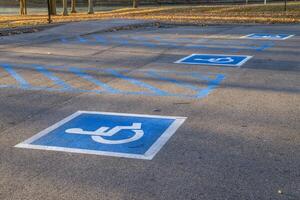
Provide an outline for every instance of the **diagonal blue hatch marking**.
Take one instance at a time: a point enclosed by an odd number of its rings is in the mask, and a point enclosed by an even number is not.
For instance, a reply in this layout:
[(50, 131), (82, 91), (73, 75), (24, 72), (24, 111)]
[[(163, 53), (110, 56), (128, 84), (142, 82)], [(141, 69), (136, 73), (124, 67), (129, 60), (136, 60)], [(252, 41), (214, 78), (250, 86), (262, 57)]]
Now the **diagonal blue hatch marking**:
[(165, 91), (159, 89), (151, 85), (141, 81), (124, 75), (113, 69), (106, 69), (105, 71), (109, 72), (110, 73), (118, 78), (128, 81), (133, 84), (138, 86), (143, 87), (155, 93), (156, 94), (163, 96), (170, 94)]
[(10, 64), (1, 64), (2, 67), (15, 79), (22, 88), (26, 88), (30, 87), (30, 84), (20, 75), (14, 70)]

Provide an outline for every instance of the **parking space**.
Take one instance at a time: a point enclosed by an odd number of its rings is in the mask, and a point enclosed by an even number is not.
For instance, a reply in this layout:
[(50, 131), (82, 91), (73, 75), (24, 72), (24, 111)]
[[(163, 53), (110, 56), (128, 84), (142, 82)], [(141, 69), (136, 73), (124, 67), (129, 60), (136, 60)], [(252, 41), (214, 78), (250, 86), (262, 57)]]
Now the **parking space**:
[[(13, 38), (3, 39), (0, 54), (0, 134), (0, 199), (149, 199), (275, 199), (298, 199), (300, 195), (299, 157), (300, 73), (300, 55), (300, 25), (230, 25), (188, 26), (162, 25), (161, 27), (149, 27), (111, 32), (95, 32), (74, 35), (62, 34), (46, 41), (39, 37), (30, 44), (29, 38), (35, 38), (35, 33), (25, 36), (20, 43), (9, 43)], [(284, 191), (279, 195), (278, 190)]]
[(75, 93), (117, 94), (156, 96), (169, 96), (187, 98), (202, 98), (206, 96), (217, 87), (225, 78), (225, 74), (190, 72), (184, 72), (168, 70), (136, 70), (132, 72), (125, 67), (120, 69), (107, 68), (103, 69), (91, 68), (81, 68), (61, 66), (45, 66), (33, 64), (18, 65), (3, 63), (0, 64), (3, 76), (0, 85), (1, 88), (17, 88), (29, 90), (56, 91)]
[[(76, 37), (72, 38), (61, 38), (60, 42), (68, 47), (68, 45), (80, 44), (85, 46), (94, 46), (103, 47), (112, 45), (116, 45), (124, 47), (146, 48), (149, 51), (161, 52), (159, 50), (171, 48), (186, 50), (188, 49), (193, 50), (217, 50), (221, 47), (226, 48), (230, 52), (236, 52), (240, 50), (258, 51), (262, 51), (271, 47), (274, 46), (274, 42), (270, 41), (262, 41), (242, 40), (238, 36), (232, 37), (231, 35), (220, 37), (217, 34), (214, 38), (210, 36), (206, 37), (194, 35), (185, 35), (183, 38), (181, 34), (163, 34), (154, 32), (150, 30), (151, 31), (138, 31), (137, 34), (131, 34), (127, 32), (115, 35), (104, 34), (94, 34), (83, 36)], [(162, 31), (169, 30), (167, 29)]]

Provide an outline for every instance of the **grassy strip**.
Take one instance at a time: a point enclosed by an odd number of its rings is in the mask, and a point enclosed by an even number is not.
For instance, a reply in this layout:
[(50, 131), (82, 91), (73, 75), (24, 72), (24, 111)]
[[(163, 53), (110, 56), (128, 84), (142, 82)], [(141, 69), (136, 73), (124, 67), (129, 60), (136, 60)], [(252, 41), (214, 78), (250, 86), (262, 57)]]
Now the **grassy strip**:
[[(66, 16), (54, 16), (53, 19), (54, 23), (102, 19), (121, 18), (130, 19), (155, 20), (159, 20), (167, 22), (192, 23), (196, 24), (211, 23), (300, 23), (300, 2), (293, 2), (288, 5), (288, 12), (283, 12), (283, 4), (256, 5), (222, 6), (181, 6), (151, 7), (135, 9), (128, 8), (115, 10), (114, 11), (98, 12), (93, 15), (88, 15), (84, 13), (79, 13)], [(0, 16), (0, 28), (9, 28), (13, 27), (39, 25), (47, 23), (47, 15), (30, 15), (26, 16)]]

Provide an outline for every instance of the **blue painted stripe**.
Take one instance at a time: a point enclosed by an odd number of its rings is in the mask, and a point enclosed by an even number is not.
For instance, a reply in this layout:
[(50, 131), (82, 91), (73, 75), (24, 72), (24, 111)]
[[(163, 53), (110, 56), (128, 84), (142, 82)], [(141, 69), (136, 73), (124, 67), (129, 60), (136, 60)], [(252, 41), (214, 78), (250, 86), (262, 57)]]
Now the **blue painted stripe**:
[(129, 41), (124, 38), (120, 38), (119, 36), (112, 36), (110, 37), (114, 40), (112, 41), (116, 41), (120, 44), (125, 45), (129, 45)]
[(263, 51), (267, 49), (272, 48), (274, 45), (273, 41), (272, 43), (263, 44), (263, 45), (256, 49), (256, 51)]
[(92, 36), (96, 41), (96, 42), (104, 44), (108, 44), (108, 42), (107, 38), (101, 37), (103, 36), (96, 35), (92, 35)]
[(115, 93), (114, 94), (121, 92), (118, 90), (113, 88), (97, 79), (96, 79), (90, 75), (77, 68), (70, 68), (69, 70), (74, 73), (78, 76), (86, 80), (95, 84), (96, 85), (101, 87), (107, 91), (111, 93)]
[(129, 43), (129, 41), (125, 39), (120, 38), (116, 36), (112, 36), (112, 39), (106, 38), (101, 36), (95, 35), (92, 36), (95, 38), (96, 42), (108, 45), (119, 44), (127, 46), (138, 46), (141, 44), (137, 44)]
[(172, 47), (176, 47), (178, 48), (182, 46), (182, 43), (178, 43), (177, 41), (169, 41), (165, 39), (163, 39), (159, 36), (155, 36), (152, 38), (156, 41), (160, 42), (159, 45), (169, 46)]
[(217, 74), (215, 79), (212, 80), (208, 82), (208, 84), (207, 88), (201, 90), (196, 96), (198, 98), (202, 98), (206, 96), (214, 89), (219, 86), (221, 82), (225, 79), (225, 75), (221, 74)]
[[(106, 70), (94, 68), (87, 68), (83, 69), (71, 67), (63, 66), (49, 66), (49, 68), (56, 69), (63, 69), (68, 70), (68, 72), (72, 73), (86, 79), (86, 80), (96, 84), (105, 89), (103, 90), (91, 90), (76, 88), (71, 88), (68, 84), (67, 87), (57, 88), (52, 88), (41, 86), (33, 86), (25, 83), (28, 82), (17, 81), (22, 83), (21, 84), (15, 85), (0, 85), (0, 88), (19, 88), (31, 90), (51, 91), (55, 91), (75, 93), (86, 93), (90, 92), (100, 94), (116, 94), (133, 95), (156, 96), (167, 96), (174, 97), (191, 98), (195, 98), (199, 99), (205, 97), (212, 91), (219, 86), (222, 81), (226, 76), (222, 74), (208, 73), (204, 75), (200, 74), (196, 72), (184, 72), (169, 70), (144, 70), (138, 71), (143, 73), (145, 76), (149, 76), (153, 75), (157, 79), (165, 81), (169, 83), (173, 83), (179, 86), (188, 88), (196, 91), (197, 95), (191, 95), (180, 93), (169, 93), (165, 91), (158, 89), (153, 86), (136, 79), (123, 75), (123, 73), (128, 73), (130, 70), (123, 70), (108, 69)], [(86, 73), (86, 70), (90, 70), (104, 72), (111, 74), (116, 77), (128, 81), (133, 84), (147, 89), (147, 91), (123, 91), (112, 88), (110, 86), (106, 87), (101, 81)], [(169, 73), (175, 74), (179, 76), (191, 76), (197, 79), (205, 81), (204, 86), (207, 85), (206, 88), (199, 87), (188, 82), (183, 81), (168, 77)], [(29, 65), (24, 64), (19, 66), (25, 69), (30, 68), (37, 70), (39, 66), (35, 65)], [(55, 84), (62, 85), (61, 80), (57, 77), (53, 76), (49, 79), (54, 80)], [(41, 65), (38, 70), (45, 70)], [(209, 77), (211, 74), (214, 78)], [(10, 67), (9, 63), (6, 67)], [(23, 78), (18, 78), (20, 81)], [(49, 73), (47, 77), (49, 78)], [(52, 76), (51, 72), (49, 72)], [(20, 65), (13, 65), (16, 66)]]
[[(112, 93), (104, 91), (94, 90), (90, 90), (78, 89), (70, 90), (55, 88), (44, 87), (36, 86), (30, 86), (32, 87), (25, 88), (21, 88), (22, 89), (36, 91), (41, 91), (58, 92), (62, 92), (77, 93), (75, 94), (82, 93), (88, 93), (92, 92), (98, 94), (112, 94)], [(118, 94), (132, 95), (136, 95), (151, 96), (161, 96), (161, 95), (153, 93), (147, 92), (129, 92), (123, 91)], [(169, 94), (167, 95), (163, 95), (166, 96), (181, 97), (188, 98), (196, 98), (195, 96), (189, 95), (183, 95)], [(0, 85), (0, 88), (20, 88), (20, 87), (16, 85)]]
[[(167, 74), (172, 73), (178, 75), (182, 75), (198, 77), (198, 78), (207, 80), (211, 80), (212, 79), (207, 76), (213, 75), (217, 75), (216, 73), (208, 72), (204, 75), (201, 74), (195, 71), (189, 72), (184, 71), (166, 70), (156, 70), (150, 69), (152, 70), (147, 69), (144, 69), (136, 71), (143, 73), (151, 72), (155, 72), (159, 74)], [(67, 70), (77, 68), (75, 69), (80, 69), (76, 67), (65, 66), (47, 65), (42, 66), (47, 68), (54, 69), (63, 69)], [(14, 64), (14, 65), (19, 67), (20, 68), (31, 68), (35, 69), (37, 65), (27, 64), (18, 65), (20, 64)], [(105, 70), (93, 67), (87, 67), (89, 68), (84, 68), (85, 71), (89, 70), (92, 71), (96, 71), (101, 72), (105, 71)], [(124, 73), (127, 73), (131, 71), (127, 69), (113, 69), (118, 71)], [(1, 63), (0, 61), (0, 65), (6, 63)]]
[(41, 73), (56, 84), (63, 88), (68, 90), (73, 89), (73, 87), (67, 84), (65, 81), (54, 75), (54, 73), (49, 71), (43, 67), (41, 66), (35, 66), (35, 69)]
[[(216, 73), (207, 72), (206, 75), (203, 75), (199, 73), (194, 71), (190, 72), (183, 71), (165, 70), (157, 70), (141, 69), (143, 70), (138, 70), (138, 72), (146, 73), (147, 72), (155, 72), (159, 74), (167, 74), (172, 73), (178, 75), (182, 75), (198, 77), (198, 78), (207, 80), (211, 80), (212, 79), (207, 76), (214, 75), (216, 75)], [(50, 68), (53, 69), (63, 69), (68, 70), (72, 68), (75, 69), (73, 68), (80, 69), (76, 67), (64, 66), (46, 65), (44, 67)], [(20, 64), (15, 64), (15, 66), (17, 66), (20, 68), (36, 68), (32, 66), (37, 66), (35, 65), (30, 64), (26, 64), (18, 65)], [(84, 68), (84, 70), (88, 70), (93, 71), (103, 72), (105, 70), (101, 69), (92, 67), (87, 67), (89, 68)], [(127, 73), (131, 71), (127, 69), (114, 69), (116, 70), (123, 73)], [(2, 64), (1, 62), (0, 65)]]
[(63, 43), (68, 43), (68, 40), (64, 37), (63, 37), (59, 40)]
[(153, 86), (138, 80), (124, 75), (115, 70), (111, 69), (106, 69), (105, 71), (109, 72), (110, 73), (118, 78), (128, 81), (133, 84), (138, 86), (143, 87), (153, 92), (162, 96), (164, 96), (168, 95), (168, 93)]
[(88, 40), (80, 36), (77, 36), (78, 41), (82, 43), (88, 42)]
[(139, 42), (145, 46), (152, 48), (157, 46), (158, 45), (151, 42), (146, 38), (139, 36), (131, 36), (131, 39), (135, 40)]
[(14, 70), (13, 69), (11, 65), (7, 64), (1, 64), (2, 67), (15, 79), (22, 88), (25, 88), (30, 87), (30, 84)]
[(175, 84), (181, 87), (182, 87), (196, 91), (199, 91), (200, 88), (197, 87), (186, 82), (174, 79), (167, 77), (163, 77), (158, 74), (158, 73), (151, 71), (153, 72), (147, 72), (147, 75), (152, 76), (150, 77), (156, 78), (160, 80), (170, 82)]

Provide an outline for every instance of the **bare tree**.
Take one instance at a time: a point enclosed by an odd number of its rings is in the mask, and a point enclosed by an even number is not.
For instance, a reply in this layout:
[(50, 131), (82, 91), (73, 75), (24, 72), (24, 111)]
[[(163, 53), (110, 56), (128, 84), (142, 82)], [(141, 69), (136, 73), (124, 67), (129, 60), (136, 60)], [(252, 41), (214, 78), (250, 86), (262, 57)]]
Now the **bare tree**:
[(26, 15), (27, 13), (27, 6), (26, 2), (27, 4), (26, 0), (19, 0), (20, 6), (20, 15)]
[(94, 5), (93, 2), (94, 4), (93, 0), (88, 0), (88, 14), (94, 14), (94, 8), (93, 10)]
[(71, 0), (71, 13), (76, 13), (77, 12), (76, 9), (76, 0)]
[(138, 8), (139, 4), (139, 0), (133, 0), (133, 8)]
[(63, 2), (63, 16), (67, 16), (68, 14), (67, 4), (67, 0), (62, 0)]

